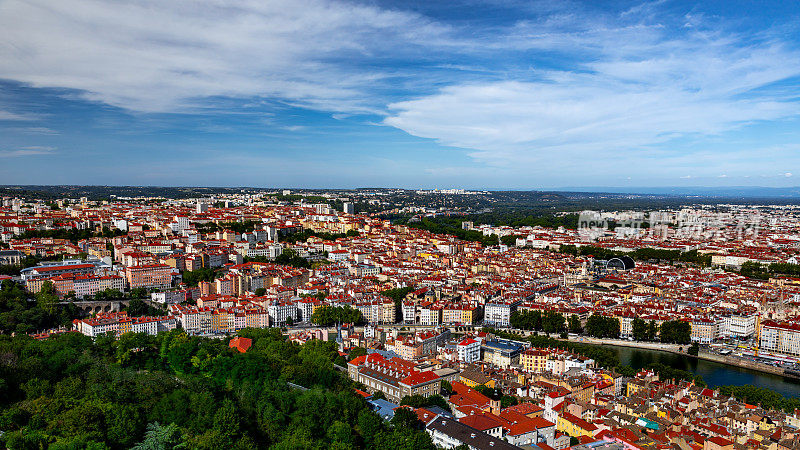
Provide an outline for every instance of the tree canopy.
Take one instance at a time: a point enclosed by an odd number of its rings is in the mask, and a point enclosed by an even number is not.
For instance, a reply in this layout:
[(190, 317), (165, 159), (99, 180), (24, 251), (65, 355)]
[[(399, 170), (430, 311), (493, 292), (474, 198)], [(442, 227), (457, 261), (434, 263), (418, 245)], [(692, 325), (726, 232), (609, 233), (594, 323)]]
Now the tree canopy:
[(364, 323), (364, 317), (360, 311), (348, 305), (342, 306), (332, 306), (324, 305), (316, 309), (312, 315), (311, 318), (312, 323), (323, 326), (328, 326), (340, 323), (349, 323), (360, 324)]
[(660, 327), (660, 336), (661, 342), (667, 343), (684, 344), (689, 344), (691, 341), (691, 325), (689, 322), (676, 320), (674, 321), (667, 321), (662, 323)]
[(593, 337), (604, 338), (618, 338), (620, 333), (620, 324), (619, 320), (613, 317), (609, 317), (593, 314), (587, 321), (585, 329), (586, 333)]
[[(103, 336), (93, 339), (77, 333), (65, 333), (40, 342), (25, 336), (0, 336), (0, 432), (0, 448), (123, 448), (156, 449), (196, 448), (200, 449), (321, 448), (433, 448), (429, 436), (403, 421), (389, 425), (367, 407), (367, 403), (353, 392), (353, 382), (331, 364), (338, 355), (333, 342), (311, 341), (302, 346), (286, 341), (278, 329), (243, 329), (239, 335), (253, 339), (253, 346), (245, 354), (229, 348), (226, 340), (189, 336), (179, 330), (152, 335), (128, 333), (118, 338)], [(308, 388), (304, 390), (291, 388), (287, 382)]]
[(298, 268), (310, 268), (311, 266), (310, 262), (306, 259), (299, 256), (299, 255), (295, 250), (291, 249), (286, 249), (275, 259), (275, 263), (278, 264), (286, 265)]
[(42, 291), (34, 296), (25, 290), (21, 285), (10, 280), (4, 280), (0, 286), (0, 333), (9, 334), (13, 332), (25, 334), (63, 326), (69, 326), (74, 318), (79, 317), (80, 312), (73, 304), (61, 305), (51, 282), (45, 282)]
[(510, 321), (512, 327), (527, 330), (543, 331), (547, 333), (559, 333), (566, 330), (566, 322), (564, 316), (560, 313), (553, 311), (546, 311), (543, 313), (537, 310), (526, 310), (524, 311), (516, 311), (511, 314)]

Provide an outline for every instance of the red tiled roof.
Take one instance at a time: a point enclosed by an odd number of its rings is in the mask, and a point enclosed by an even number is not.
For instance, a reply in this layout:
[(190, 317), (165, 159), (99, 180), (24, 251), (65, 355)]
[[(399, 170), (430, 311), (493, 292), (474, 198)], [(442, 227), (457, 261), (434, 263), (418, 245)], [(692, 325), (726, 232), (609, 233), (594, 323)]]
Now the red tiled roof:
[(252, 346), (252, 340), (248, 338), (240, 337), (235, 337), (230, 341), (229, 346), (231, 348), (236, 348), (239, 352), (244, 353)]
[(438, 379), (439, 377), (431, 371), (426, 371), (424, 372), (420, 372), (414, 373), (402, 379), (401, 382), (407, 385), (412, 386), (432, 381)]
[(514, 424), (510, 427), (509, 434), (516, 436), (530, 432), (534, 430), (555, 426), (555, 424), (543, 418), (539, 417), (529, 418), (527, 420)]
[(498, 417), (492, 414), (486, 413), (473, 415), (460, 418), (458, 421), (480, 431), (484, 431), (503, 426), (504, 422)]
[(92, 264), (76, 264), (72, 265), (64, 265), (44, 267), (34, 269), (38, 272), (45, 272), (65, 270), (76, 269), (83, 269), (92, 268), (95, 266)]
[(710, 437), (708, 440), (716, 445), (724, 447), (725, 446), (729, 446), (733, 444), (733, 442), (721, 437), (715, 436), (714, 437)]

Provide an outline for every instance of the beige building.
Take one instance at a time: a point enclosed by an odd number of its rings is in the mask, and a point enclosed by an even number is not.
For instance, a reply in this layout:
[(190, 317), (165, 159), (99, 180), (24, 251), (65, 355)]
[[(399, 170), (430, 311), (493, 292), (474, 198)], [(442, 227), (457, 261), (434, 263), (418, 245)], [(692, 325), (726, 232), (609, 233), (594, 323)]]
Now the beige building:
[(350, 378), (365, 385), (368, 392), (372, 393), (382, 391), (389, 401), (398, 402), (406, 396), (419, 395), (426, 397), (439, 394), (441, 390), (441, 378), (432, 371), (421, 371), (417, 370), (414, 363), (398, 358), (387, 359), (377, 353), (367, 355), (356, 358), (348, 363), (348, 374)]

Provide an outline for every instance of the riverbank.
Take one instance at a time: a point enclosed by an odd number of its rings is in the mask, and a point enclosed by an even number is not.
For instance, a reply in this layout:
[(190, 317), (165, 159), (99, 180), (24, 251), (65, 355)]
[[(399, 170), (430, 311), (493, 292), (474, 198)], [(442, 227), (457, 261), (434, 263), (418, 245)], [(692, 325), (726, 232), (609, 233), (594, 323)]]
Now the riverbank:
[(783, 376), (783, 375), (760, 370), (756, 370), (735, 364), (728, 364), (709, 358), (698, 358), (679, 353), (626, 346), (604, 345), (597, 347), (609, 350), (616, 354), (621, 364), (629, 366), (636, 370), (658, 365), (663, 365), (677, 370), (689, 372), (702, 378), (709, 387), (716, 388), (723, 386), (740, 386), (751, 385), (765, 388), (779, 393), (788, 398), (800, 398), (800, 380)]
[(696, 358), (744, 368), (782, 376), (787, 378), (791, 378), (800, 380), (800, 376), (794, 374), (786, 373), (783, 368), (757, 362), (734, 356), (729, 356), (701, 351)]
[(570, 341), (576, 342), (600, 345), (635, 348), (650, 350), (661, 351), (683, 356), (737, 367), (760, 372), (767, 373), (800, 380), (800, 376), (785, 373), (783, 368), (773, 366), (749, 360), (734, 356), (721, 355), (701, 350), (697, 356), (686, 353), (688, 346), (675, 344), (668, 344), (653, 342), (643, 342), (615, 339), (603, 339), (588, 337), (581, 337)]

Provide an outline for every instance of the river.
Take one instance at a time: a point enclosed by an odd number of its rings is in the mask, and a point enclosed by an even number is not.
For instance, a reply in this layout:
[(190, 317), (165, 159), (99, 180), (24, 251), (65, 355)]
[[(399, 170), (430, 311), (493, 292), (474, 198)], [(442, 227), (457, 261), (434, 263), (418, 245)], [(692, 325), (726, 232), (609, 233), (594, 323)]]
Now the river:
[(619, 357), (621, 364), (630, 366), (637, 370), (653, 363), (659, 363), (700, 375), (707, 384), (712, 387), (723, 385), (752, 385), (773, 390), (787, 397), (800, 397), (800, 380), (788, 378), (773, 374), (756, 371), (711, 361), (703, 360), (661, 351), (637, 348), (608, 345), (604, 345), (604, 347), (615, 351)]

